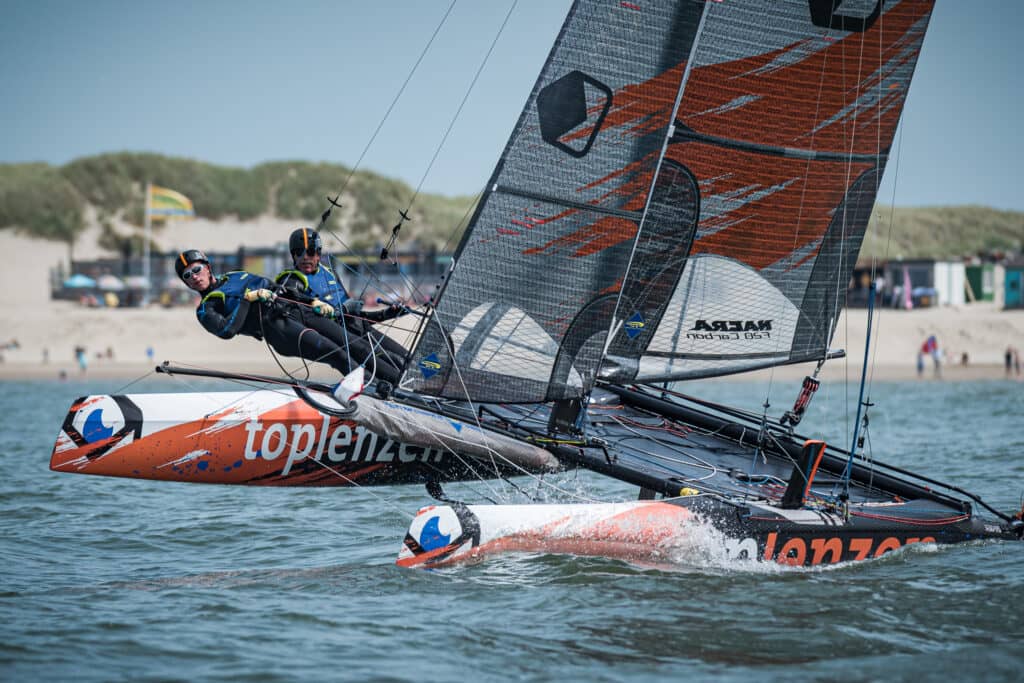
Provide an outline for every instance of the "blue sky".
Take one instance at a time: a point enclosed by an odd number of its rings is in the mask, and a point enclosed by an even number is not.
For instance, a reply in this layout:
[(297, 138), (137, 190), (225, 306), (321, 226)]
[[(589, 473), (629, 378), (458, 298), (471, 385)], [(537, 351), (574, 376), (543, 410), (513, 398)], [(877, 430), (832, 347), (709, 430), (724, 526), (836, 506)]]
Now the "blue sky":
[[(268, 160), (297, 159), (354, 164), (447, 8), (450, 0), (302, 1), (298, 2), (213, 0), (206, 2), (0, 0), (0, 84), (3, 88), (0, 162), (44, 161), (55, 164), (102, 152), (143, 150), (244, 167)], [(898, 176), (891, 162), (879, 200), (905, 206), (977, 204), (1024, 211), (1024, 193), (1021, 188), (1024, 50), (1020, 47), (1024, 0), (939, 0), (903, 117)], [(487, 180), (564, 17), (569, 0), (520, 0), (423, 187), (426, 192), (473, 195)], [(417, 185), (511, 3), (460, 0), (360, 166)]]

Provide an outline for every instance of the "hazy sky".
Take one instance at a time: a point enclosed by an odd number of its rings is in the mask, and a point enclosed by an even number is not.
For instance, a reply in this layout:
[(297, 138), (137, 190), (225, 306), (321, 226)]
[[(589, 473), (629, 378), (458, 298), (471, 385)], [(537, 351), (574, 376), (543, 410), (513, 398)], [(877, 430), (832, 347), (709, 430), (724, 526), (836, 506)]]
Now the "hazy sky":
[[(209, 0), (200, 2), (0, 0), (0, 112), (0, 162), (44, 161), (56, 164), (100, 152), (145, 150), (228, 165), (250, 166), (265, 160), (297, 159), (354, 164), (448, 7), (450, 0), (297, 1)], [(1024, 211), (1019, 168), (1024, 156), (1024, 52), (1019, 31), (1024, 22), (1024, 0), (938, 0), (904, 113), (898, 175), (891, 161), (879, 200), (891, 202), (895, 176), (897, 205), (982, 204)], [(424, 185), (424, 191), (473, 195), (487, 180), (564, 17), (569, 0), (520, 0), (486, 67)], [(417, 185), (511, 4), (506, 0), (460, 0), (360, 166)]]

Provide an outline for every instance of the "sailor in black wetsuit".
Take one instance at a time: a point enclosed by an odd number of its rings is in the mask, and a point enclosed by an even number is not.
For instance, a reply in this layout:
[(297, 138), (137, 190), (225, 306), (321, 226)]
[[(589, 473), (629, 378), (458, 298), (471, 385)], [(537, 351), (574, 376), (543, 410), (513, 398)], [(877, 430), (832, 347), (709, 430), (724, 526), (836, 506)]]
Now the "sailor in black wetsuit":
[(373, 311), (362, 311), (362, 301), (350, 298), (339, 278), (326, 266), (321, 263), (322, 241), (318, 232), (308, 228), (299, 228), (292, 233), (288, 241), (294, 268), (280, 273), (274, 280), (282, 286), (281, 297), (297, 302), (303, 324), (317, 331), (348, 351), (352, 359), (352, 365), (363, 364), (377, 379), (386, 381), (394, 385), (399, 379), (406, 349), (389, 337), (375, 330), (370, 323), (382, 322), (402, 315), (404, 309), (396, 304)]
[(327, 363), (344, 375), (350, 371), (349, 357), (337, 344), (315, 330), (305, 327), (297, 318), (289, 315), (287, 309), (273, 305), (277, 296), (271, 291), (273, 284), (266, 278), (243, 271), (229, 272), (219, 278), (214, 277), (205, 254), (195, 249), (182, 252), (175, 259), (176, 272), (186, 285), (203, 296), (197, 310), (198, 320), (207, 331), (223, 339), (229, 339), (239, 334), (266, 340), (277, 353), (286, 356)]

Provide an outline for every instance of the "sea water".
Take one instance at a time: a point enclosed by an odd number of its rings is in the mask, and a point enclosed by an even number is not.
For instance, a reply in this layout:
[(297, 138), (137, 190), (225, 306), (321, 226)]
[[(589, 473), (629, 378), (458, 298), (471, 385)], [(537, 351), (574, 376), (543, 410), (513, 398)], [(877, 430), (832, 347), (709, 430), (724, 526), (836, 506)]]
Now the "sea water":
[[(914, 546), (866, 563), (823, 569), (795, 569), (757, 563), (731, 563), (698, 552), (670, 566), (641, 566), (605, 559), (533, 554), (496, 556), (476, 564), (431, 571), (400, 569), (393, 564), (411, 515), (431, 499), (417, 486), (364, 489), (285, 489), (192, 485), (57, 474), (48, 470), (50, 450), (66, 410), (76, 395), (114, 392), (117, 382), (0, 383), (2, 442), (0, 489), (0, 679), (97, 681), (498, 680), (550, 681), (779, 680), (1024, 680), (1024, 543), (983, 542), (952, 547)], [(957, 483), (1003, 511), (1019, 509), (1024, 483), (1024, 385), (1013, 382), (944, 383), (873, 383), (867, 444), (877, 459)], [(800, 430), (848, 447), (856, 409), (856, 387), (823, 386)], [(760, 412), (765, 401), (776, 416), (792, 404), (799, 382), (681, 384), (682, 390)], [(605, 501), (631, 499), (635, 489), (578, 472), (551, 479), (558, 487)], [(448, 487), (460, 499), (521, 501), (543, 487), (522, 477), (515, 486), (491, 482)], [(143, 381), (128, 391), (209, 390), (215, 386), (162, 378)]]

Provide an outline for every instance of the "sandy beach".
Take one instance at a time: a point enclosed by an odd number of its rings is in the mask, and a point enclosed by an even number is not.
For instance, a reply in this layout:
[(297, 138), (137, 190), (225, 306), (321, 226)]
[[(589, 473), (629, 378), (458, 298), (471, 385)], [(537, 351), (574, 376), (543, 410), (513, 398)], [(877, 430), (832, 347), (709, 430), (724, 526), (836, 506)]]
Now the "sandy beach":
[[(85, 346), (90, 361), (84, 377), (129, 381), (151, 372), (155, 365), (166, 360), (186, 366), (275, 375), (282, 373), (264, 344), (248, 337), (225, 341), (211, 336), (198, 325), (191, 307), (95, 309), (49, 298), (48, 269), (67, 257), (67, 245), (29, 238), (8, 229), (0, 230), (0, 249), (11, 256), (0, 278), (5, 295), (0, 301), (0, 345), (16, 339), (20, 347), (1, 350), (0, 380), (57, 378), (62, 371), (70, 377), (83, 376), (74, 360), (74, 346)], [(880, 308), (872, 346), (874, 381), (915, 379), (916, 355), (924, 339), (935, 334), (944, 352), (942, 380), (1004, 379), (1003, 353), (1008, 346), (1024, 347), (1024, 310), (1003, 311), (988, 303), (905, 311)], [(847, 358), (827, 362), (821, 374), (828, 379), (859, 377), (866, 334), (866, 309), (852, 309), (842, 314), (832, 348), (846, 350)], [(245, 230), (252, 237), (273, 240), (288, 232), (279, 225), (269, 225)], [(85, 257), (102, 253), (89, 232), (75, 247), (76, 256)], [(812, 363), (775, 369), (776, 378), (801, 377), (813, 368)], [(415, 319), (396, 321), (396, 336), (415, 327)], [(302, 370), (302, 363), (293, 359), (281, 359), (288, 371)], [(330, 379), (332, 371), (316, 369), (315, 376)], [(922, 378), (934, 379), (930, 359)], [(741, 376), (745, 378), (768, 377), (767, 371)], [(968, 353), (968, 365), (960, 365), (961, 353)]]

